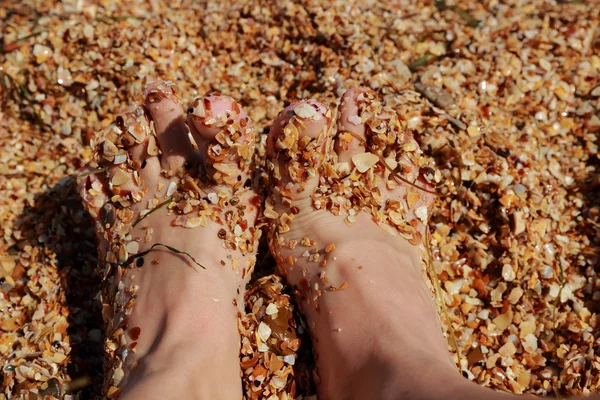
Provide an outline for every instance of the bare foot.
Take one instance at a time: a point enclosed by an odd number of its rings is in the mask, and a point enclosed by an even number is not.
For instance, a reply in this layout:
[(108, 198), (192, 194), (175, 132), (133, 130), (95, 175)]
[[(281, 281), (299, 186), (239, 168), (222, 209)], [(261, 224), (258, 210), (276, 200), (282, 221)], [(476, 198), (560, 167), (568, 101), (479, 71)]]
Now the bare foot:
[(429, 384), (425, 374), (429, 362), (457, 375), (443, 339), (430, 292), (423, 279), (419, 245), (422, 241), (433, 196), (430, 191), (435, 178), (412, 135), (404, 127), (394, 111), (383, 107), (370, 90), (354, 89), (345, 93), (337, 114), (321, 104), (308, 100), (291, 105), (280, 114), (271, 131), (269, 141), (271, 190), (264, 213), (270, 219), (269, 242), (279, 267), (297, 291), (313, 335), (320, 381), (319, 390), (320, 398), (394, 398), (396, 390), (407, 383), (417, 391), (420, 384)]
[[(171, 82), (159, 82), (148, 86), (145, 95), (145, 105), (133, 104), (113, 125), (97, 136), (93, 144), (101, 170), (85, 173), (80, 179), (80, 191), (85, 205), (95, 221), (101, 259), (107, 261), (101, 272), (106, 276), (102, 297), (104, 318), (107, 325), (107, 395), (112, 398), (150, 399), (185, 398), (241, 398), (237, 315), (243, 303), (244, 289), (254, 266), (259, 232), (254, 227), (260, 201), (250, 186), (249, 166), (254, 150), (254, 133), (250, 119), (231, 98), (211, 94), (195, 101), (187, 110), (187, 121)], [(194, 149), (188, 137), (189, 128), (198, 148)]]

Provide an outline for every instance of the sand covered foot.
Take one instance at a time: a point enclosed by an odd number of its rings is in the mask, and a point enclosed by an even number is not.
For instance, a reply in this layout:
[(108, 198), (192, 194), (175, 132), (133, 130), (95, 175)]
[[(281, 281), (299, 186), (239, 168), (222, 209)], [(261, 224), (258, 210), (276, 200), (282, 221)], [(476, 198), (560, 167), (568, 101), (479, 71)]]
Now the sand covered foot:
[[(259, 233), (254, 227), (258, 211), (259, 198), (250, 187), (250, 164), (254, 150), (254, 131), (249, 118), (231, 98), (210, 94), (182, 109), (173, 82), (157, 82), (146, 88), (144, 104), (131, 105), (109, 128), (97, 135), (92, 144), (100, 169), (84, 171), (79, 182), (81, 196), (96, 225), (102, 273), (105, 278), (102, 299), (106, 330), (106, 389), (108, 397), (133, 398), (240, 398), (239, 343), (236, 318), (243, 303), (244, 290), (254, 266)], [(197, 150), (188, 137), (190, 133), (197, 145)]]
[[(412, 362), (426, 363), (428, 359), (443, 359), (444, 365), (450, 365), (448, 354), (440, 331), (431, 297), (422, 275), (419, 245), (423, 239), (430, 206), (434, 197), (431, 191), (438, 177), (428, 163), (414, 138), (393, 110), (384, 107), (370, 90), (360, 89), (349, 90), (343, 97), (337, 112), (311, 100), (293, 104), (282, 112), (274, 124), (269, 137), (270, 194), (265, 207), (265, 216), (270, 219), (269, 242), (279, 268), (293, 286), (306, 316), (313, 336), (320, 384), (319, 391), (321, 398), (383, 398), (382, 379), (398, 369), (399, 379), (412, 379), (417, 370)], [(357, 386), (374, 390), (360, 394)], [(427, 351), (413, 358), (416, 349)]]

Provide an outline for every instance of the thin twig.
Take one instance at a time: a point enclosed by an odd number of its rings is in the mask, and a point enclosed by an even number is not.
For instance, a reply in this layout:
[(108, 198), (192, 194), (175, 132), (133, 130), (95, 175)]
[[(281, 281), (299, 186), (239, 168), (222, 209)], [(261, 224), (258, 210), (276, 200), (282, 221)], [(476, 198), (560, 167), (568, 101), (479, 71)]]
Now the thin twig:
[(190, 258), (194, 263), (203, 269), (207, 269), (204, 266), (197, 262), (195, 258), (188, 253), (177, 249), (171, 246), (160, 243), (155, 243), (147, 250), (137, 254), (131, 256), (122, 264), (125, 265), (130, 263), (136, 259), (142, 257), (150, 253), (154, 248), (159, 246), (167, 248), (170, 251), (177, 254), (181, 254), (186, 256)]
[(126, 15), (122, 16), (100, 16), (93, 19), (97, 22), (102, 22), (111, 23), (124, 21), (128, 19), (135, 19), (140, 20), (141, 18), (133, 16)]
[(557, 251), (555, 257), (560, 269), (560, 286), (558, 294), (554, 302), (553, 307), (553, 313), (552, 317), (553, 321), (553, 330), (555, 342), (557, 348), (559, 344), (558, 340), (558, 336), (556, 332), (556, 328), (557, 324), (556, 316), (558, 305), (558, 303), (560, 300), (565, 283), (564, 271), (560, 260), (560, 256)]
[(467, 25), (475, 28), (479, 26), (481, 22), (471, 15), (468, 11), (456, 6), (455, 6), (451, 8), (457, 15), (467, 23)]
[(133, 223), (132, 228), (134, 227), (140, 222), (148, 216), (157, 210), (163, 207), (173, 201), (173, 200), (174, 199), (170, 198), (165, 201), (159, 204), (148, 212), (142, 216), (137, 219), (136, 222)]
[(107, 167), (102, 167), (79, 175), (80, 179), (81, 178), (96, 174), (103, 172), (107, 170)]
[(28, 89), (23, 85), (19, 85), (18, 88), (22, 95), (22, 96), (29, 105), (31, 109), (31, 111), (38, 126), (42, 129), (47, 128), (46, 124), (43, 121), (43, 120), (35, 108), (35, 102), (31, 96)]
[(68, 164), (64, 163), (59, 163), (50, 170), (46, 175), (43, 181), (43, 184), (47, 184), (47, 182), (51, 174), (60, 167), (62, 167), (63, 166), (68, 168)]
[(4, 53), (15, 50), (17, 47), (18, 49), (18, 43), (30, 38), (37, 36), (43, 33), (45, 31), (43, 30), (35, 32), (34, 32), (25, 36), (18, 38), (14, 41), (10, 43), (4, 45), (1, 52)]
[(8, 94), (7, 82), (6, 81), (5, 75), (1, 70), (0, 72), (0, 87), (2, 90), (2, 92), (3, 96)]
[[(399, 175), (392, 169), (388, 166), (383, 157), (377, 154), (377, 156), (380, 160), (380, 161), (389, 172), (397, 179), (417, 189), (425, 192), (440, 197), (444, 196), (436, 192), (417, 185), (413, 182), (409, 181), (408, 179), (404, 178)], [(355, 133), (348, 131), (342, 131), (349, 134), (358, 140), (366, 147), (367, 145), (366, 141)]]
[(436, 8), (440, 11), (443, 11), (448, 9), (454, 12), (462, 19), (467, 23), (467, 25), (475, 28), (480, 25), (480, 21), (471, 15), (469, 11), (463, 9), (457, 6), (448, 6), (444, 0), (436, 0), (435, 3)]
[[(43, 120), (35, 108), (36, 101), (32, 97), (27, 88), (23, 85), (16, 83), (14, 79), (9, 75), (5, 74), (0, 71), (0, 80), (3, 91), (3, 93), (12, 93), (12, 98), (16, 103), (24, 108), (29, 105), (36, 124), (42, 131), (46, 129), (52, 130), (50, 126), (43, 122)], [(10, 91), (6, 84), (10, 84)]]
[(432, 58), (434, 58), (434, 56), (430, 54), (426, 54), (426, 55), (420, 57), (416, 60), (408, 64), (408, 67), (411, 72), (414, 72), (420, 67), (427, 65)]

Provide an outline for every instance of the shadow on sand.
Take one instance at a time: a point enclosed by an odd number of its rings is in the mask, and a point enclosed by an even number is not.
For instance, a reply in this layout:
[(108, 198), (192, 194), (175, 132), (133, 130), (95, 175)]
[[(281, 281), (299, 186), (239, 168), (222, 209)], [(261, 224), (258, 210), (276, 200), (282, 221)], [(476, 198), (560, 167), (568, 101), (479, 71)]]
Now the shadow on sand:
[[(87, 212), (83, 209), (80, 196), (77, 191), (76, 177), (72, 175), (63, 178), (53, 187), (42, 193), (36, 195), (33, 207), (26, 207), (17, 220), (17, 226), (24, 238), (12, 250), (20, 253), (27, 245), (40, 249), (37, 262), (45, 268), (57, 268), (66, 299), (69, 326), (68, 335), (71, 341), (71, 349), (68, 371), (71, 381), (68, 389), (60, 387), (55, 383), (47, 388), (56, 396), (56, 391), (77, 393), (81, 399), (90, 399), (98, 396), (103, 380), (103, 351), (104, 331), (99, 300), (96, 296), (100, 287), (100, 280), (94, 271), (98, 261), (92, 221)], [(28, 291), (26, 284), (22, 290)]]

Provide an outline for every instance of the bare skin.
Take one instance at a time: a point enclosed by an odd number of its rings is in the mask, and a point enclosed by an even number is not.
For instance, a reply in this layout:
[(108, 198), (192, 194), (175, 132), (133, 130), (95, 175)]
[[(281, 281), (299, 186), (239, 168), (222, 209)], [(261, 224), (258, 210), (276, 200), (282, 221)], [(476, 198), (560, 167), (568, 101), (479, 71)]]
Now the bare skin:
[[(147, 216), (131, 230), (131, 236), (140, 238), (138, 252), (147, 251), (154, 242), (170, 245), (188, 253), (206, 269), (199, 267), (188, 258), (159, 247), (143, 257), (143, 262), (136, 259), (119, 280), (127, 287), (138, 286), (134, 307), (125, 328), (128, 345), (136, 341), (135, 352), (129, 352), (123, 365), (124, 378), (117, 384), (121, 399), (157, 398), (164, 399), (199, 398), (228, 399), (241, 397), (239, 358), (240, 337), (237, 331), (237, 314), (243, 303), (244, 289), (254, 263), (256, 250), (250, 248), (243, 252), (226, 247), (218, 232), (228, 224), (208, 218), (206, 225), (193, 228), (172, 225), (177, 213), (163, 207)], [(249, 201), (257, 195), (242, 185), (249, 179), (249, 169), (235, 157), (222, 161), (231, 165), (233, 181), (242, 183), (236, 187), (226, 182), (215, 182), (215, 159), (208, 154), (208, 146), (215, 143), (215, 135), (221, 131), (209, 118), (227, 115), (234, 120), (249, 120), (232, 99), (222, 96), (207, 96), (199, 101), (207, 107), (201, 119), (190, 109), (187, 118), (176, 96), (168, 87), (156, 92), (160, 83), (155, 83), (146, 90), (145, 107), (154, 126), (156, 143), (162, 154), (153, 155), (151, 134), (126, 149), (141, 180), (138, 185), (133, 180), (119, 186), (119, 190), (131, 194), (141, 187), (149, 188), (139, 201), (133, 202), (128, 206), (136, 219), (147, 208), (149, 200), (164, 201), (171, 181), (183, 186), (181, 176), (191, 175), (199, 197), (222, 192), (226, 198), (238, 197), (237, 205), (245, 207), (246, 232), (253, 229), (258, 209)], [(96, 220), (100, 244), (100, 256), (105, 257), (110, 244), (102, 224), (108, 218), (104, 207), (111, 208), (109, 183), (121, 166), (110, 163), (100, 157), (103, 165), (108, 165), (108, 171), (80, 178), (80, 192), (86, 206)], [(252, 155), (254, 141), (252, 127), (249, 123), (243, 131), (243, 140), (250, 144), (248, 151)], [(188, 137), (186, 118), (198, 147), (195, 151)], [(142, 107), (134, 104), (123, 117), (127, 126), (127, 115)], [(115, 290), (116, 280), (105, 292), (105, 299), (110, 299), (110, 292)], [(116, 317), (109, 325), (107, 336), (116, 328)], [(98, 194), (93, 188), (98, 184), (103, 188)], [(234, 207), (224, 206), (222, 213)], [(147, 241), (148, 229), (152, 233)]]

